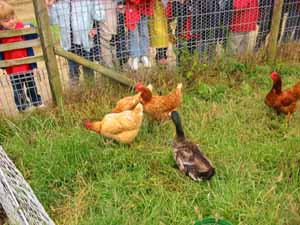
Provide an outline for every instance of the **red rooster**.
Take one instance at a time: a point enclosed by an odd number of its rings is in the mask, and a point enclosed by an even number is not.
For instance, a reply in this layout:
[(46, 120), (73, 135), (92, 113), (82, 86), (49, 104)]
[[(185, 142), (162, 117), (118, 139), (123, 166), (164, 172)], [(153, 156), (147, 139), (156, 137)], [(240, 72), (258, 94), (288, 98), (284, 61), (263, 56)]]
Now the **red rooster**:
[(300, 98), (300, 82), (298, 82), (291, 88), (284, 90), (282, 90), (282, 81), (280, 75), (276, 72), (272, 72), (271, 75), (271, 79), (273, 80), (273, 84), (272, 88), (265, 98), (265, 104), (274, 109), (278, 114), (282, 113), (288, 115), (288, 122), (290, 119), (291, 114), (295, 112), (296, 110), (296, 106), (297, 102)]

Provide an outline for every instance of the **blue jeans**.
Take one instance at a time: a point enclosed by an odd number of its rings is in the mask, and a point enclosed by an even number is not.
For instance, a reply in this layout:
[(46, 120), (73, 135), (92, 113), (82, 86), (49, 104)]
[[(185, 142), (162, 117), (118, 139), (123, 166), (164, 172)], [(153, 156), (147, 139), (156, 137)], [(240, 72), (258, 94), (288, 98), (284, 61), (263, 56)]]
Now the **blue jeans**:
[(37, 106), (41, 105), (42, 103), (41, 97), (38, 93), (36, 84), (34, 78), (34, 74), (32, 71), (28, 71), (23, 73), (13, 74), (10, 75), (11, 84), (13, 89), (15, 103), (19, 111), (24, 111), (28, 106), (29, 108), (29, 102), (28, 102), (25, 94), (24, 85), (26, 86), (26, 92), (27, 96), (32, 104), (32, 105)]
[(147, 16), (142, 15), (140, 21), (138, 22), (135, 30), (129, 30), (129, 44), (130, 56), (133, 57), (147, 56), (148, 54), (149, 40), (148, 24), (148, 20)]

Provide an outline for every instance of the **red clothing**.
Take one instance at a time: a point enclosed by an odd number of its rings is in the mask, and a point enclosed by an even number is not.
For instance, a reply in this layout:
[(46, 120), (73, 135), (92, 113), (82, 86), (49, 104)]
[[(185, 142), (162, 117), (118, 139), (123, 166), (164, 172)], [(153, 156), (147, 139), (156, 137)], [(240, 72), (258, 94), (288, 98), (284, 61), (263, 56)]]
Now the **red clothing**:
[[(27, 49), (25, 48), (23, 49), (19, 49), (7, 51), (3, 52), (3, 56), (4, 60), (9, 60), (13, 59), (24, 58), (28, 56)], [(30, 71), (31, 69), (29, 64), (22, 64), (24, 65), (19, 65), (8, 67), (6, 69), (7, 74), (11, 74), (16, 73)], [(23, 41), (25, 40), (23, 36), (14, 36), (16, 37), (1, 38), (0, 41), (1, 44), (4, 44), (16, 42)], [(19, 22), (16, 25), (15, 29), (23, 29), (24, 27), (23, 23)]]
[(258, 21), (259, 15), (259, 9), (258, 0), (233, 0), (233, 5), (234, 11), (232, 20), (231, 29), (232, 32), (248, 32), (256, 30), (256, 25)]
[(125, 15), (125, 23), (126, 27), (130, 30), (135, 30), (136, 26), (136, 25), (140, 20), (141, 15), (149, 16), (153, 16), (154, 12), (154, 4), (155, 0), (126, 0)]

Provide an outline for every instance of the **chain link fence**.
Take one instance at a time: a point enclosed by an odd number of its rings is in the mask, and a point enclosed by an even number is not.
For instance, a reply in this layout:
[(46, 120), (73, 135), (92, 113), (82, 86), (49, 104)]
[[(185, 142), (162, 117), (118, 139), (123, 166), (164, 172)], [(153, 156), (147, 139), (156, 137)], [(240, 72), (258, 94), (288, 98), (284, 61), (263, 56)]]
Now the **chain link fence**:
[[(253, 53), (265, 47), (271, 27), (274, 0), (79, 0), (75, 1), (61, 0), (48, 5), (48, 11), (52, 25), (53, 37), (56, 46), (61, 46), (66, 50), (90, 60), (104, 65), (115, 70), (137, 71), (141, 69), (164, 65), (180, 66), (183, 56), (197, 54), (200, 59), (210, 60), (226, 51), (234, 55)], [(299, 42), (300, 38), (300, 0), (285, 0), (281, 20), (279, 39), (280, 43)], [(17, 87), (9, 76), (1, 76), (0, 83), (0, 109), (4, 109), (10, 113), (17, 112), (19, 107), (14, 93), (18, 92), (19, 102), (22, 102), (21, 107), (31, 101), (33, 105), (37, 104), (29, 93), (25, 100), (26, 84), (26, 78), (22, 87), (24, 91)], [(94, 77), (94, 72), (73, 61), (58, 57), (58, 61), (63, 87), (76, 87), (80, 83), (81, 75), (85, 73), (86, 77)], [(37, 87), (34, 91), (36, 96), (40, 94), (43, 102), (51, 99), (45, 69), (41, 67), (39, 75), (29, 75), (34, 76)]]

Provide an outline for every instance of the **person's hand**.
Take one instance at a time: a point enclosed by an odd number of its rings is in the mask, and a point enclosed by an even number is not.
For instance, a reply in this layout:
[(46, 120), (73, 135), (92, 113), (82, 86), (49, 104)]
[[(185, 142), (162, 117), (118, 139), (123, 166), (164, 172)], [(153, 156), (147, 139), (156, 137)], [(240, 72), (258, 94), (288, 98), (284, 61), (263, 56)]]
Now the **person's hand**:
[(53, 5), (56, 1), (57, 0), (45, 0), (45, 2), (48, 7)]
[(92, 39), (93, 38), (97, 35), (97, 29), (96, 28), (92, 28), (94, 29), (90, 30), (89, 35)]
[(121, 4), (117, 6), (117, 11), (120, 13), (124, 14), (125, 12), (125, 6), (122, 4)]

